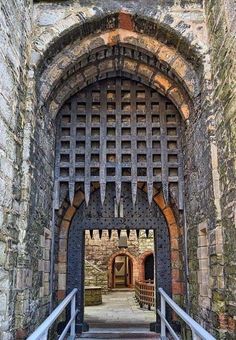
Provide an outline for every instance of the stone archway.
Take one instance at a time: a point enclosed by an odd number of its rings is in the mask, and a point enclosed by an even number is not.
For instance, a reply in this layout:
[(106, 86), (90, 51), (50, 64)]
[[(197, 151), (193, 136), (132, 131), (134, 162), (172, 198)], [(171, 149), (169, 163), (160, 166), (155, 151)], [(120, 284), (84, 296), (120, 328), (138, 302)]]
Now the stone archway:
[[(195, 7), (191, 15), (185, 15), (190, 8), (178, 9), (177, 15), (165, 8), (165, 15), (159, 9), (150, 7), (145, 12), (146, 18), (143, 17), (142, 6), (138, 9), (124, 5), (128, 13), (118, 13), (119, 8), (115, 7), (106, 12), (106, 7), (86, 13), (86, 8), (74, 7), (69, 15), (55, 16), (45, 25), (45, 19), (33, 22), (36, 29), (32, 33), (32, 40), (28, 46), (34, 46), (30, 64), (28, 93), (25, 114), (27, 119), (21, 119), (24, 130), (22, 134), (22, 165), (23, 169), (21, 182), (24, 187), (19, 221), (20, 233), (19, 241), (24, 252), (24, 243), (27, 245), (26, 261), (23, 265), (19, 256), (20, 275), (22, 270), (29, 269), (27, 257), (31, 250), (26, 237), (39, 240), (38, 233), (44, 234), (43, 228), (47, 225), (53, 232), (57, 227), (60, 235), (58, 272), (60, 279), (58, 283), (58, 296), (63, 296), (65, 289), (66, 268), (65, 264), (67, 232), (66, 228), (69, 224), (77, 203), (73, 196), (70, 208), (67, 196), (58, 212), (63, 221), (56, 220), (56, 228), (48, 226), (49, 217), (37, 212), (50, 209), (52, 201), (52, 184), (54, 153), (54, 118), (65, 99), (70, 97), (73, 92), (114, 70), (115, 63), (108, 59), (99, 61), (96, 71), (90, 63), (82, 69), (77, 68), (79, 61), (85, 62), (86, 54), (91, 55), (98, 53), (97, 46), (107, 53), (112, 47), (131, 48), (131, 57), (120, 58), (122, 65), (118, 71), (125, 72), (131, 77), (137, 76), (150, 85), (170, 96), (186, 120), (191, 119), (183, 134), (186, 138), (185, 161), (185, 186), (186, 210), (189, 241), (193, 240), (194, 246), (186, 244), (187, 252), (189, 248), (189, 265), (194, 274), (189, 276), (190, 287), (194, 288), (193, 310), (198, 310), (201, 320), (208, 322), (208, 315), (212, 326), (217, 327), (217, 323), (225, 311), (212, 300), (215, 319), (197, 303), (195, 297), (198, 293), (195, 275), (197, 254), (196, 237), (196, 227), (202, 223), (210, 225), (210, 241), (211, 257), (217, 256), (217, 267), (222, 263), (222, 238), (220, 222), (221, 212), (219, 189), (219, 182), (217, 156), (222, 157), (219, 138), (220, 134), (214, 124), (217, 110), (212, 109), (212, 78), (209, 61), (210, 55), (205, 53), (214, 39), (211, 20), (209, 26), (213, 38), (209, 40), (206, 29), (208, 20), (202, 8), (197, 12)], [(181, 219), (176, 219), (177, 215), (173, 205), (155, 191), (154, 198), (162, 208), (169, 225), (172, 261), (177, 265), (172, 267), (172, 291), (178, 294), (182, 289), (180, 239), (185, 228), (179, 225)], [(215, 274), (215, 267), (211, 267), (210, 289), (213, 293), (224, 286), (223, 274), (219, 271)], [(32, 293), (33, 299), (36, 303), (33, 309), (34, 316), (40, 304), (45, 305), (45, 299), (40, 289), (36, 294)], [(86, 40), (88, 45), (78, 56), (81, 60), (72, 60), (76, 56), (68, 53), (77, 38), (75, 49), (80, 46), (86, 47)], [(42, 265), (37, 265), (38, 256), (31, 263), (33, 278), (42, 274), (35, 273)], [(141, 62), (137, 63), (133, 55), (136, 45)], [(153, 55), (157, 55), (159, 63), (153, 68)], [(34, 221), (40, 221), (40, 229), (32, 227)], [(48, 300), (54, 294), (50, 286)], [(46, 14), (41, 9), (38, 18)], [(202, 188), (198, 194), (198, 182)], [(28, 290), (23, 294), (27, 299)], [(76, 196), (80, 189), (76, 186)], [(194, 19), (197, 14), (197, 24)], [(98, 44), (100, 38), (104, 41)], [(27, 312), (25, 319), (29, 320)], [(194, 110), (190, 107), (193, 102)], [(201, 93), (198, 91), (201, 84)]]
[[(55, 39), (45, 31), (38, 36), (35, 42), (37, 47), (37, 40), (45, 42), (42, 53), (48, 56), (49, 62), (45, 68), (41, 54), (35, 53), (38, 57), (32, 67), (37, 69), (37, 76), (41, 79), (36, 85), (38, 102), (40, 107), (48, 112), (54, 117), (65, 101), (77, 91), (92, 83), (98, 78), (107, 77), (108, 73), (117, 70), (129, 73), (131, 77), (137, 75), (147, 84), (158, 90), (173, 101), (181, 113), (184, 120), (188, 119), (198, 105), (197, 98), (200, 92), (200, 83), (198, 73), (200, 67), (199, 56), (194, 48), (181, 34), (175, 27), (169, 27), (160, 22), (152, 23), (138, 15), (129, 14), (121, 12), (102, 17), (96, 14), (91, 21), (86, 21), (86, 30), (83, 23), (76, 20), (73, 25), (74, 17), (70, 22), (73, 26), (65, 28), (66, 21), (62, 20), (58, 27), (61, 31), (59, 39)], [(125, 50), (121, 54), (122, 60), (117, 64), (112, 61), (112, 54), (116, 55), (119, 48)], [(184, 47), (181, 54), (179, 50), (181, 45), (188, 46), (188, 54)], [(95, 56), (99, 56), (96, 68), (93, 63)], [(144, 23), (142, 29), (136, 24), (140, 20)], [(171, 47), (167, 42), (170, 36), (172, 41)], [(198, 60), (197, 65), (192, 64), (192, 60)], [(70, 37), (74, 35), (79, 38), (72, 40)], [(91, 61), (86, 60), (89, 53)], [(101, 33), (99, 25), (104, 28)], [(78, 34), (80, 30), (84, 35)], [(110, 20), (114, 20), (112, 26)], [(152, 28), (150, 32), (150, 23)], [(97, 29), (93, 30), (95, 25)]]
[(132, 262), (132, 278), (133, 276), (132, 282), (133, 285), (136, 279), (137, 281), (139, 278), (139, 271), (138, 262), (136, 258), (126, 249), (123, 250), (119, 251), (112, 254), (108, 261), (108, 267), (107, 265), (108, 271), (108, 282), (109, 288), (113, 288), (114, 287), (113, 276), (113, 267), (114, 261), (117, 256), (124, 255), (129, 257)]
[(152, 255), (154, 255), (152, 250), (148, 250), (146, 251), (139, 256), (139, 279), (140, 281), (144, 281), (145, 279), (145, 262), (147, 258), (148, 257)]
[[(87, 51), (91, 54), (99, 54), (99, 49), (106, 51), (119, 45), (123, 48), (127, 45), (127, 51), (131, 48), (132, 54), (121, 59), (121, 66), (117, 71), (126, 73), (128, 77), (133, 78), (137, 76), (139, 80), (170, 98), (176, 105), (181, 113), (184, 120), (188, 120), (190, 113), (194, 112), (195, 100), (199, 93), (199, 78), (195, 68), (191, 63), (191, 58), (180, 53), (175, 45), (171, 47), (155, 34), (149, 35), (148, 29), (142, 32), (134, 25), (135, 17), (126, 13), (116, 13), (119, 19), (115, 27), (105, 27), (105, 32), (95, 32), (89, 36), (80, 36), (73, 46), (78, 53), (76, 59), (70, 54), (65, 58), (67, 47), (72, 51), (72, 45), (65, 46), (61, 49), (54, 49), (54, 43), (57, 39), (47, 42), (45, 49), (45, 55), (51, 56), (46, 68), (40, 62), (35, 64), (37, 71), (37, 77), (41, 80), (36, 83), (39, 94), (39, 101), (42, 112), (49, 113), (54, 117), (67, 98), (77, 91), (98, 79), (105, 77), (116, 69), (115, 64), (106, 58), (100, 61), (96, 70), (88, 63), (83, 70), (77, 67), (79, 62), (84, 63)], [(171, 256), (176, 265), (172, 265), (172, 294), (177, 297), (183, 293), (183, 286), (181, 268), (181, 248), (180, 243), (181, 231), (172, 208), (160, 192), (154, 190), (153, 197), (157, 204), (161, 207), (169, 228), (171, 243)], [(78, 204), (77, 196), (84, 196), (83, 189), (77, 192), (69, 207), (65, 201), (59, 212), (61, 219), (59, 230), (59, 243), (58, 288), (57, 293), (59, 300), (65, 295), (65, 259), (67, 246), (64, 241), (67, 237), (67, 231)], [(142, 62), (135, 60), (134, 49), (138, 50)], [(65, 32), (61, 31), (61, 38), (65, 40), (70, 28)], [(159, 62), (153, 67), (153, 57)], [(49, 89), (48, 84), (54, 84)], [(81, 45), (86, 48), (80, 49)], [(173, 36), (177, 33), (173, 31)], [(43, 34), (38, 39), (43, 38)], [(55, 50), (58, 54), (54, 55)]]
[[(198, 89), (197, 78), (193, 68), (174, 50), (162, 44), (160, 45), (155, 39), (127, 31), (123, 29), (119, 29), (108, 33), (100, 34), (90, 39), (84, 39), (85, 47), (89, 45), (90, 53), (94, 55), (93, 59), (97, 57), (96, 66), (85, 59), (83, 61), (84, 51), (83, 44), (75, 47), (78, 66), (74, 61), (74, 56), (71, 60), (67, 60), (68, 65), (64, 65), (64, 54), (60, 55), (61, 61), (57, 59), (57, 64), (49, 67), (42, 76), (53, 85), (49, 88), (42, 82), (39, 92), (42, 101), (47, 103), (48, 109), (52, 115), (59, 110), (66, 100), (79, 90), (94, 82), (95, 79), (102, 79), (107, 77), (111, 73), (115, 71), (126, 72), (131, 78), (137, 76), (146, 84), (153, 87), (173, 101), (180, 112), (184, 120), (188, 119), (191, 111), (193, 111), (192, 99), (196, 97), (198, 93)], [(157, 63), (168, 65), (171, 71), (166, 73), (153, 65)], [(62, 63), (66, 69), (70, 67), (75, 68), (77, 72), (70, 72), (67, 70), (68, 75), (64, 75), (64, 68), (59, 68)], [(121, 50), (118, 63), (114, 61), (114, 56), (117, 55), (117, 50)], [(114, 36), (118, 40), (114, 43), (109, 42)], [(135, 51), (139, 48), (139, 57), (136, 56)], [(172, 71), (176, 76), (171, 78)], [(59, 82), (63, 76), (63, 83)], [(133, 43), (137, 38), (135, 46)], [(144, 60), (151, 60), (145, 63)], [(105, 56), (109, 54), (109, 59)], [(180, 81), (175, 81), (177, 77)], [(81, 49), (78, 53), (78, 48)], [(152, 53), (152, 58), (149, 57)], [(57, 76), (55, 78), (55, 71)]]
[[(71, 62), (65, 67), (67, 70), (66, 74), (60, 71), (56, 72), (57, 66), (53, 64), (46, 69), (42, 78), (49, 80), (52, 85), (50, 94), (45, 86), (43, 91), (44, 79), (42, 82), (42, 100), (51, 113), (55, 112), (61, 107), (65, 100), (76, 92), (97, 81), (116, 76), (128, 78), (141, 83), (155, 90), (169, 98), (176, 105), (184, 120), (188, 120), (190, 112), (192, 109), (192, 100), (197, 92), (192, 91), (197, 87), (188, 81), (188, 77), (184, 77), (186, 71), (188, 75), (193, 74), (192, 80), (197, 81), (196, 75), (190, 64), (181, 59), (177, 52), (160, 44), (153, 39), (128, 32), (125, 28), (120, 27), (119, 29), (92, 37), (92, 41), (85, 39), (90, 47), (94, 56), (99, 56), (96, 62), (96, 67), (85, 60), (86, 58), (82, 50), (78, 53), (79, 58), (78, 64)], [(142, 190), (148, 192), (150, 202), (152, 198), (161, 208), (168, 225), (171, 242), (171, 256), (173, 263), (171, 262), (172, 289), (173, 297), (182, 295), (183, 291), (183, 286), (181, 268), (180, 243), (181, 234), (172, 209), (166, 195), (166, 188), (164, 185), (161, 192), (160, 188), (153, 189), (153, 196), (150, 195), (150, 185), (143, 185), (143, 183), (137, 183), (138, 187), (142, 186)], [(69, 183), (69, 198), (71, 205), (62, 217), (62, 224), (67, 229), (59, 233), (59, 254), (60, 261), (64, 264), (58, 264), (58, 297), (61, 298), (65, 295), (66, 289), (66, 261), (67, 247), (66, 240), (68, 236), (67, 232), (72, 218), (76, 213), (76, 207), (79, 203), (75, 201), (75, 191), (79, 188), (80, 195), (88, 202), (88, 185), (84, 190), (83, 186), (75, 185), (71, 176)], [(167, 64), (173, 72), (166, 73), (154, 65), (156, 61), (163, 65)], [(143, 61), (135, 60), (135, 49), (133, 43), (136, 38), (140, 44), (138, 48), (140, 57)], [(56, 183), (55, 205), (56, 211), (59, 207), (60, 209), (58, 183)], [(110, 60), (107, 56), (110, 52), (116, 54), (119, 49), (119, 61)], [(60, 59), (63, 55), (58, 54), (57, 64), (61, 60), (68, 62), (68, 60)], [(92, 184), (91, 192), (97, 188), (97, 184)], [(131, 50), (131, 56), (122, 55), (124, 50), (126, 55)], [(180, 192), (182, 192), (181, 186), (183, 182), (179, 180), (180, 188)], [(117, 42), (113, 43), (113, 37), (117, 37)], [(180, 64), (183, 71), (182, 76), (179, 68)], [(77, 65), (85, 65), (82, 69)], [(75, 69), (69, 69), (72, 64)], [(104, 188), (104, 182), (99, 184)], [(63, 209), (67, 206), (63, 204)], [(143, 48), (146, 45), (148, 49)], [(106, 56), (103, 61), (103, 55)]]
[[(65, 289), (68, 292), (76, 286), (79, 290), (78, 297), (79, 319), (79, 324), (82, 328), (83, 320), (83, 301), (84, 269), (83, 265), (84, 261), (84, 229), (106, 229), (111, 230), (115, 229), (119, 230), (121, 225), (123, 229), (142, 229), (146, 227), (154, 229), (155, 259), (157, 264), (156, 277), (156, 282), (162, 287), (171, 295), (172, 286), (171, 279), (171, 261), (169, 231), (165, 219), (158, 207), (154, 202), (150, 208), (146, 195), (142, 190), (138, 189), (137, 202), (137, 206), (133, 207), (131, 199), (131, 188), (128, 183), (123, 186), (122, 192), (124, 203), (124, 218), (114, 219), (113, 210), (110, 208), (114, 201), (114, 185), (108, 185), (107, 192), (103, 207), (100, 200), (100, 194), (99, 190), (95, 190), (91, 196), (88, 207), (83, 199), (79, 207), (76, 211), (68, 229), (67, 240), (63, 240), (64, 245), (68, 243), (67, 262), (67, 275), (65, 276)], [(139, 211), (138, 216), (133, 212)], [(138, 276), (138, 265), (137, 268), (137, 278)], [(99, 211), (99, 217), (96, 216)]]
[[(181, 270), (182, 263), (181, 256), (181, 230), (177, 223), (174, 212), (170, 205), (166, 203), (162, 193), (156, 193), (153, 197), (154, 202), (156, 203), (163, 215), (166, 221), (169, 232), (170, 238), (171, 266), (171, 276), (172, 294), (173, 298), (179, 299), (183, 297), (184, 291), (183, 274)], [(64, 201), (64, 211), (62, 211), (61, 220), (59, 227), (59, 232), (57, 272), (56, 271), (57, 276), (58, 288), (56, 293), (58, 301), (62, 300), (66, 295), (66, 266), (68, 250), (68, 235), (70, 226), (78, 208), (79, 208), (84, 201), (84, 193), (80, 190), (78, 190), (75, 195), (72, 207), (68, 202)], [(96, 190), (100, 187), (94, 187), (93, 190)]]

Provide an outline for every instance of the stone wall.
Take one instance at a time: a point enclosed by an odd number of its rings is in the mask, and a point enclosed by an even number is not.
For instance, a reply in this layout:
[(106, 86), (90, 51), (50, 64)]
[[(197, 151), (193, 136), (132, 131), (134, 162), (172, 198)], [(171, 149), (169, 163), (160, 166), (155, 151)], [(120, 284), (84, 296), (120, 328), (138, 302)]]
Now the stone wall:
[(107, 271), (103, 271), (95, 264), (96, 262), (95, 258), (93, 261), (89, 261), (85, 259), (85, 286), (92, 286), (101, 287), (103, 292), (107, 292), (108, 288), (108, 275)]
[[(187, 151), (186, 156), (194, 150), (193, 156), (185, 158), (189, 174), (186, 178), (185, 187), (187, 195), (186, 205), (187, 219), (189, 274), (189, 282), (191, 306), (190, 310), (194, 318), (198, 321), (218, 338), (234, 338), (235, 326), (235, 288), (233, 276), (235, 276), (235, 263), (233, 259), (235, 255), (234, 243), (235, 235), (235, 127), (235, 80), (235, 26), (232, 19), (232, 14), (236, 10), (231, 1), (206, 1), (205, 6), (209, 39), (208, 66), (205, 65), (204, 74), (205, 80), (202, 84), (201, 109), (198, 113), (197, 118), (191, 122), (187, 130), (186, 147)], [(228, 7), (229, 12), (224, 11)], [(191, 137), (187, 136), (190, 131)]]
[(95, 287), (89, 286), (91, 287), (85, 287), (84, 305), (87, 306), (93, 306), (102, 304), (102, 291), (100, 287)]
[[(235, 165), (236, 149), (236, 116), (235, 112), (236, 104), (236, 93), (235, 89), (236, 79), (236, 45), (235, 2), (231, 0), (219, 1), (221, 0), (207, 0), (205, 6), (211, 52), (211, 60), (213, 87), (213, 107), (215, 118), (215, 138), (217, 150), (217, 159), (219, 186), (218, 199), (218, 214), (217, 223), (220, 227), (213, 237), (215, 241), (215, 246), (217, 255), (212, 260), (211, 266), (214, 266), (216, 272), (220, 272), (222, 276), (221, 280), (214, 278), (212, 283), (215, 287), (212, 298), (212, 311), (217, 311), (218, 317), (218, 327), (221, 329), (220, 334), (222, 338), (234, 339), (236, 330), (236, 291), (235, 278), (236, 274), (235, 253), (236, 211), (236, 169)], [(215, 265), (218, 259), (218, 266)]]
[[(111, 239), (109, 239), (108, 232), (104, 230), (101, 239), (99, 236), (98, 231), (95, 230), (93, 234), (93, 238), (91, 239), (89, 234), (86, 230), (86, 259), (95, 263), (103, 270), (106, 271), (107, 269), (107, 264), (109, 259), (114, 253), (118, 252), (123, 248), (119, 248), (119, 240), (116, 230), (112, 234)], [(129, 237), (127, 240), (127, 249), (133, 256), (137, 257), (147, 250), (153, 251), (154, 248), (153, 233), (151, 230), (147, 239), (144, 231), (140, 231), (139, 239), (137, 238), (135, 230), (131, 230)], [(126, 236), (126, 232), (124, 232), (124, 236)], [(123, 236), (123, 231), (120, 235)]]
[(17, 264), (19, 260), (19, 252), (18, 241), (21, 237), (21, 223), (20, 218), (22, 197), (24, 193), (22, 189), (22, 179), (23, 141), (26, 117), (26, 111), (25, 106), (27, 83), (27, 66), (29, 63), (29, 48), (30, 50), (29, 38), (31, 33), (32, 15), (30, 0), (11, 0), (1, 2), (0, 14), (1, 30), (0, 49), (1, 47), (0, 60), (0, 76), (1, 80), (0, 99), (0, 215), (0, 339), (14, 339), (14, 323), (20, 315), (20, 308), (17, 307), (17, 303), (25, 304), (28, 308), (30, 301), (26, 300), (21, 301), (18, 290), (24, 280), (24, 285), (31, 285), (32, 279), (31, 272), (24, 273), (24, 278), (21, 274), (19, 269), (17, 269)]

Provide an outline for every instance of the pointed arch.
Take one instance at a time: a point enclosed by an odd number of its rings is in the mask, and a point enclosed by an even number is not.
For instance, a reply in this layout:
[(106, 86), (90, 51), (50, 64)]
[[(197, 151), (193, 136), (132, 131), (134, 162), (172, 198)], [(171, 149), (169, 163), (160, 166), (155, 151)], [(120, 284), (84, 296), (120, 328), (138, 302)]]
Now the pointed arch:
[(135, 281), (139, 279), (139, 268), (137, 259), (126, 249), (122, 249), (122, 250), (116, 252), (111, 255), (108, 261), (107, 269), (108, 271), (108, 285), (111, 289), (113, 285), (113, 283), (112, 270), (115, 258), (118, 256), (123, 255), (128, 256), (132, 263), (133, 285)]
[[(161, 193), (154, 193), (153, 200), (157, 205), (164, 216), (168, 227), (170, 238), (171, 264), (171, 272), (172, 292), (173, 296), (182, 296), (184, 292), (183, 278), (181, 272), (182, 265), (181, 252), (181, 230), (177, 223), (173, 210), (170, 205), (166, 204), (163, 194)], [(72, 206), (68, 205), (61, 217), (61, 221), (59, 225), (59, 237), (58, 258), (57, 271), (59, 286), (58, 284), (57, 297), (60, 300), (64, 298), (66, 294), (66, 273), (67, 253), (68, 235), (70, 226), (74, 216), (75, 216), (77, 210), (84, 201), (84, 194), (82, 190), (78, 190), (75, 195)], [(92, 192), (98, 189), (98, 187), (93, 188)], [(145, 191), (145, 187), (141, 189)]]

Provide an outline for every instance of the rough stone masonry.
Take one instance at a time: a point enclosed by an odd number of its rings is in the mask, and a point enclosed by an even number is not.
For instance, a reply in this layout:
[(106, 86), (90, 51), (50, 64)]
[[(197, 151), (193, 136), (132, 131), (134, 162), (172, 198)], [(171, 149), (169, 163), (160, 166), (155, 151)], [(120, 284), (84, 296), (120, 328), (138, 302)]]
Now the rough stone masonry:
[[(51, 306), (57, 305), (60, 294), (66, 286), (66, 233), (80, 201), (78, 193), (71, 207), (66, 189), (59, 211), (53, 213), (53, 195), (55, 148), (55, 118), (61, 106), (76, 90), (96, 80), (98, 69), (86, 68), (84, 74), (80, 71), (79, 57), (86, 57), (100, 46), (113, 46), (128, 42), (149, 56), (141, 60), (124, 61), (124, 71), (136, 73), (151, 86), (158, 86), (160, 91), (170, 98), (183, 116), (184, 124), (182, 139), (184, 174), (183, 193), (185, 202), (183, 211), (178, 211), (173, 202), (168, 207), (159, 195), (156, 199), (165, 216), (171, 232), (173, 297), (199, 322), (218, 339), (234, 339), (236, 330), (236, 275), (235, 252), (236, 237), (235, 186), (236, 107), (235, 92), (236, 59), (235, 52), (235, 2), (231, 0), (196, 0), (122, 1), (82, 0), (60, 1), (2, 0), (0, 11), (0, 72), (1, 76), (0, 99), (0, 339), (25, 339), (48, 314)], [(149, 65), (148, 61), (154, 54), (159, 65)], [(107, 73), (110, 65), (105, 62), (102, 66)]]

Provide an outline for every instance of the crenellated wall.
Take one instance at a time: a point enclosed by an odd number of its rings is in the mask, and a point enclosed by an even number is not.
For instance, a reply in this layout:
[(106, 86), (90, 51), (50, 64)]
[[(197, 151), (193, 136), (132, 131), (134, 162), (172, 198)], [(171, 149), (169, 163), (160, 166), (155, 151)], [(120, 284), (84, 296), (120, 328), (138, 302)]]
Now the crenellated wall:
[[(144, 230), (140, 232), (139, 238), (138, 239), (135, 230), (131, 230), (129, 237), (127, 240), (127, 248), (123, 247), (119, 247), (119, 239), (116, 231), (113, 232), (110, 239), (107, 231), (103, 231), (102, 237), (100, 239), (98, 230), (93, 232), (93, 236), (92, 240), (88, 231), (85, 233), (85, 257), (87, 264), (85, 262), (85, 285), (93, 285), (102, 286), (103, 291), (107, 292), (108, 288), (113, 288), (110, 283), (112, 280), (112, 264), (110, 267), (110, 260), (114, 254), (122, 253), (122, 252), (130, 254), (136, 259), (137, 267), (137, 276), (139, 280), (143, 280), (144, 266), (142, 255), (148, 253), (154, 252), (154, 244), (153, 231), (151, 230), (147, 238)], [(96, 266), (98, 270), (94, 271), (92, 265)], [(126, 231), (120, 234), (126, 237)], [(95, 271), (96, 275), (93, 275)]]

